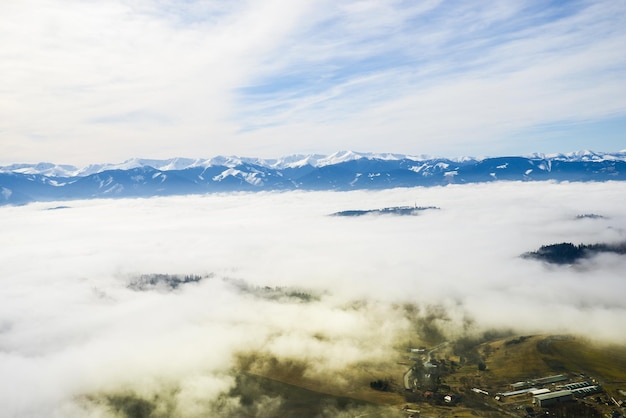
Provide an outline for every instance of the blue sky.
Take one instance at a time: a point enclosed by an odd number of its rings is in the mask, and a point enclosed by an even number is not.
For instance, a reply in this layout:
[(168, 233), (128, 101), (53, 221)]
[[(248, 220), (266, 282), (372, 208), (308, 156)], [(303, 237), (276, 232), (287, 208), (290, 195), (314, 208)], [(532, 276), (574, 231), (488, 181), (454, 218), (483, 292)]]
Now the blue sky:
[(262, 1), (148, 0), (8, 0), (0, 3), (0, 120), (1, 162), (49, 161), (77, 164), (120, 161), (128, 158), (211, 157), (219, 154), (270, 157), (301, 153), (330, 153), (341, 150), (460, 156), (567, 152), (577, 150), (616, 151), (626, 148), (626, 1), (488, 1), (266, 0)]

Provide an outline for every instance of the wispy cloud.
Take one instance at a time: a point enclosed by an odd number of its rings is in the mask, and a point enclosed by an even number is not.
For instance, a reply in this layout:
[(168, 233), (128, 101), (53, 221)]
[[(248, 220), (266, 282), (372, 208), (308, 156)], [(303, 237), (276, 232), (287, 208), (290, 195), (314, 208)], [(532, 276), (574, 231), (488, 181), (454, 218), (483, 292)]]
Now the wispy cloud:
[[(306, 51), (308, 32), (294, 40), (295, 49), (304, 53), (290, 57), (289, 50), (280, 52), (286, 69), (275, 74), (299, 72), (299, 83), (288, 78), (285, 84), (269, 78), (257, 106), (251, 108), (250, 115), (264, 115), (267, 120), (280, 120), (282, 124), (298, 124), (304, 133), (309, 125), (314, 125), (314, 133), (301, 142), (333, 140), (353, 133), (352, 147), (361, 143), (382, 145), (376, 138), (386, 137), (385, 145), (400, 148), (405, 144), (432, 146), (432, 141), (440, 141), (452, 147), (466, 143), (491, 142), (525, 128), (556, 121), (602, 119), (622, 114), (625, 104), (623, 100), (624, 86), (621, 80), (626, 63), (618, 45), (626, 41), (623, 29), (624, 9), (618, 5), (606, 8), (598, 4), (575, 4), (531, 5), (524, 8), (503, 5), (499, 7), (442, 4), (406, 20), (407, 12), (400, 13), (382, 34), (360, 28), (350, 31), (352, 19), (360, 20), (358, 14), (338, 17), (331, 29), (320, 26), (318, 30), (340, 40), (321, 52), (315, 49), (325, 42), (316, 42), (310, 51)], [(380, 10), (371, 9), (372, 15), (363, 21), (374, 22)], [(267, 94), (273, 85), (277, 94)], [(287, 111), (275, 112), (276, 107)]]
[[(115, 0), (93, 3), (80, 1), (32, 0), (0, 4), (4, 24), (0, 30), (0, 64), (3, 76), (0, 82), (0, 127), (6, 146), (5, 159), (37, 160), (46, 157), (69, 162), (122, 159), (141, 154), (148, 157), (211, 156), (220, 153), (272, 156), (311, 149), (324, 153), (340, 148), (416, 153), (454, 153), (455, 149), (515, 148), (515, 134), (545, 124), (575, 121), (591, 123), (625, 115), (624, 54), (626, 10), (620, 1), (584, 2), (470, 3), (447, 0), (420, 2), (355, 0), (344, 2), (298, 0), (258, 2)], [(169, 125), (147, 123), (144, 117), (121, 125), (101, 123), (116, 115), (134, 114), (163, 115)]]

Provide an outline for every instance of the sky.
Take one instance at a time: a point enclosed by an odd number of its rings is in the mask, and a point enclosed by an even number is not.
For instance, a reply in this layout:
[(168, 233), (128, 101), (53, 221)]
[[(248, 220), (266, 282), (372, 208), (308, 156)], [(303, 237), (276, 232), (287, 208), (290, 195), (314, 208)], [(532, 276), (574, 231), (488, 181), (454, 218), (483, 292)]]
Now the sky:
[[(626, 217), (623, 204), (626, 183), (499, 182), (441, 187), (342, 192), (237, 193), (152, 198), (46, 202), (0, 207), (0, 287), (0, 417), (119, 418), (111, 409), (114, 396), (132, 396), (154, 401), (167, 411), (153, 415), (184, 418), (214, 416), (275, 416), (280, 400), (254, 396), (255, 403), (245, 406), (232, 390), (245, 358), (252, 373), (272, 373), (271, 364), (301, 365), (300, 382), (323, 381), (326, 388), (338, 388), (343, 394), (369, 387), (372, 376), (388, 376), (410, 343), (421, 344), (424, 328), (438, 330), (440, 341), (479, 336), (486, 331), (511, 332), (515, 335), (570, 334), (598, 343), (626, 343), (624, 285), (625, 257), (604, 253), (575, 265), (554, 266), (518, 256), (553, 242), (617, 243), (626, 241)], [(338, 211), (415, 204), (440, 207), (411, 216), (328, 217)], [(128, 286), (145, 274), (200, 275), (206, 279), (170, 290), (164, 287), (136, 290)], [(293, 297), (267, 297), (266, 286), (308, 293), (314, 297), (308, 303)], [(576, 217), (591, 213), (602, 217)]]
[(0, 5), (0, 163), (49, 161), (77, 165), (105, 162), (120, 162), (130, 158), (206, 158), (222, 155), (274, 158), (294, 154), (329, 154), (339, 150), (445, 156), (488, 156), (567, 152), (585, 149), (608, 152), (626, 149), (626, 2), (613, 0), (491, 1), (427, 0), (417, 2), (396, 0), (270, 0), (264, 1), (224, 0), (3, 0)]

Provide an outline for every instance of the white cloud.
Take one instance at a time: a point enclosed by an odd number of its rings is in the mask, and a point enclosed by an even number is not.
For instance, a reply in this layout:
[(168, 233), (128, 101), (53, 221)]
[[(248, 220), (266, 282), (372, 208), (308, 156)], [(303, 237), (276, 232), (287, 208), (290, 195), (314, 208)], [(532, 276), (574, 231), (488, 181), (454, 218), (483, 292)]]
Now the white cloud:
[[(439, 154), (495, 146), (506, 149), (511, 135), (538, 125), (568, 121), (597, 121), (625, 114), (623, 72), (626, 65), (620, 46), (626, 42), (623, 22), (626, 12), (620, 3), (607, 1), (546, 8), (539, 3), (522, 6), (508, 2), (462, 5), (443, 0), (419, 3), (367, 1), (336, 2), (288, 1), (245, 2), (197, 1), (176, 3), (147, 0), (110, 0), (96, 3), (80, 1), (32, 0), (3, 2), (0, 8), (4, 23), (0, 29), (1, 111), (0, 127), (6, 161), (43, 159), (80, 164), (126, 159), (132, 157), (212, 156), (221, 153), (272, 157), (305, 150), (328, 152), (343, 149)], [(589, 146), (602, 144), (597, 136)]]
[[(521, 333), (568, 332), (599, 340), (624, 343), (624, 304), (621, 292), (625, 262), (622, 256), (605, 254), (575, 267), (550, 267), (517, 256), (545, 244), (567, 241), (575, 243), (624, 242), (626, 231), (622, 200), (625, 184), (617, 183), (502, 183), (377, 191), (234, 194), (144, 199), (75, 201), (67, 209), (45, 210), (54, 202), (0, 208), (0, 238), (6, 245), (0, 257), (2, 288), (0, 299), (0, 400), (5, 416), (50, 416), (51, 409), (61, 416), (107, 416), (105, 404), (91, 403), (81, 396), (131, 391), (146, 398), (178, 388), (172, 402), (183, 416), (194, 416), (216, 408), (215, 398), (233, 388), (237, 354), (253, 353), (316, 366), (303, 371), (308, 379), (346, 371), (356, 364), (386, 361), (394, 356), (393, 345), (419, 338), (401, 306), (415, 303), (424, 313), (428, 306), (442, 306), (451, 320), (440, 322), (449, 337), (462, 335), (467, 317), (475, 320), (474, 331), (510, 327)], [(215, 274), (212, 278), (168, 292), (130, 290), (126, 286), (133, 277), (146, 273)], [(356, 219), (326, 216), (340, 210), (415, 204), (441, 207), (413, 217), (365, 216)], [(252, 286), (288, 286), (321, 296), (310, 303), (280, 302), (241, 290), (238, 279)], [(577, 214), (603, 214), (603, 219), (575, 219)], [(262, 369), (272, 363), (259, 360), (255, 366)], [(201, 391), (204, 404), (196, 402)]]
[(207, 153), (213, 148), (202, 143), (233, 132), (227, 120), (231, 107), (230, 91), (240, 83), (257, 56), (280, 39), (293, 23), (295, 16), (306, 11), (295, 2), (281, 7), (277, 2), (243, 3), (223, 13), (220, 19), (184, 24), (185, 17), (196, 17), (193, 10), (173, 11), (153, 2), (108, 1), (95, 4), (79, 1), (69, 3), (50, 0), (3, 4), (2, 13), (8, 24), (4, 27), (0, 51), (3, 63), (3, 99), (0, 105), (5, 115), (13, 116), (2, 120), (2, 129), (17, 159), (35, 144), (43, 154), (71, 159), (86, 155), (105, 155), (109, 158), (118, 158), (130, 152), (136, 155), (143, 153), (170, 155), (182, 147), (188, 154), (193, 147)]
[[(541, 9), (534, 12), (506, 9), (496, 14), (492, 8), (466, 7), (454, 13), (439, 13), (436, 20), (405, 23), (399, 19), (381, 43), (367, 42), (368, 31), (343, 32), (340, 38), (347, 48), (329, 47), (333, 60), (315, 51), (307, 55), (318, 64), (338, 62), (348, 67), (341, 81), (313, 94), (274, 97), (249, 111), (260, 125), (269, 124), (271, 128), (258, 132), (263, 141), (277, 147), (281, 137), (292, 137), (297, 146), (330, 149), (338, 142), (345, 149), (359, 149), (364, 146), (377, 151), (393, 150), (457, 155), (465, 149), (506, 147), (504, 138), (532, 127), (559, 122), (600, 120), (623, 114), (626, 107), (624, 85), (621, 81), (626, 62), (619, 46), (626, 42), (626, 35), (623, 30), (624, 10), (618, 6), (587, 5), (582, 12), (556, 20), (541, 18)], [(346, 58), (361, 52), (363, 57), (381, 56), (380, 62), (397, 61), (370, 71), (359, 69), (359, 60)], [(332, 67), (324, 71), (329, 74), (342, 73)], [(589, 143), (589, 148), (599, 147), (601, 142)], [(271, 111), (264, 114), (262, 106), (271, 106)], [(595, 136), (593, 141), (602, 141), (602, 136)], [(389, 55), (381, 55), (386, 47)]]

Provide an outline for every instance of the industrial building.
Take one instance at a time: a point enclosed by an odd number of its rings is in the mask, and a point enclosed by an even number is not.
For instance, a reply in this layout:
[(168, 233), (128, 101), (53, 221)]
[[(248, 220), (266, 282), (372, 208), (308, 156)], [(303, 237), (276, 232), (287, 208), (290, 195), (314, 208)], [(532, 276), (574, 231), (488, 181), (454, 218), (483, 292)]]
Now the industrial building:
[(563, 375), (552, 375), (554, 376), (550, 376), (531, 380), (531, 382), (535, 385), (545, 385), (564, 381), (568, 380), (567, 376)]
[(588, 381), (585, 381), (581, 382), (576, 382), (563, 385), (559, 387), (559, 389), (564, 390), (570, 390), (592, 386), (592, 383)]
[(586, 387), (576, 388), (571, 390), (574, 395), (578, 397), (583, 397), (597, 393), (602, 392), (602, 388), (598, 385), (591, 385)]
[(524, 389), (524, 388), (528, 388), (532, 386), (532, 382), (530, 381), (520, 381), (518, 382), (517, 382), (510, 384), (510, 388), (514, 391)]
[(554, 375), (545, 377), (512, 383), (510, 386), (513, 391), (515, 391), (527, 388), (547, 385), (568, 380), (568, 378), (564, 375)]
[(574, 396), (571, 390), (562, 390), (559, 391), (542, 394), (537, 395), (533, 397), (533, 404), (539, 407), (546, 407), (557, 404), (565, 402), (574, 401)]
[(499, 394), (502, 396), (506, 397), (515, 396), (528, 393), (532, 391), (534, 391), (538, 389), (534, 387), (530, 387), (532, 388), (527, 388), (518, 390), (501, 393)]
[(533, 396), (539, 395), (551, 392), (550, 390), (546, 388), (541, 388), (543, 389), (538, 389), (530, 390), (529, 393), (532, 397)]

